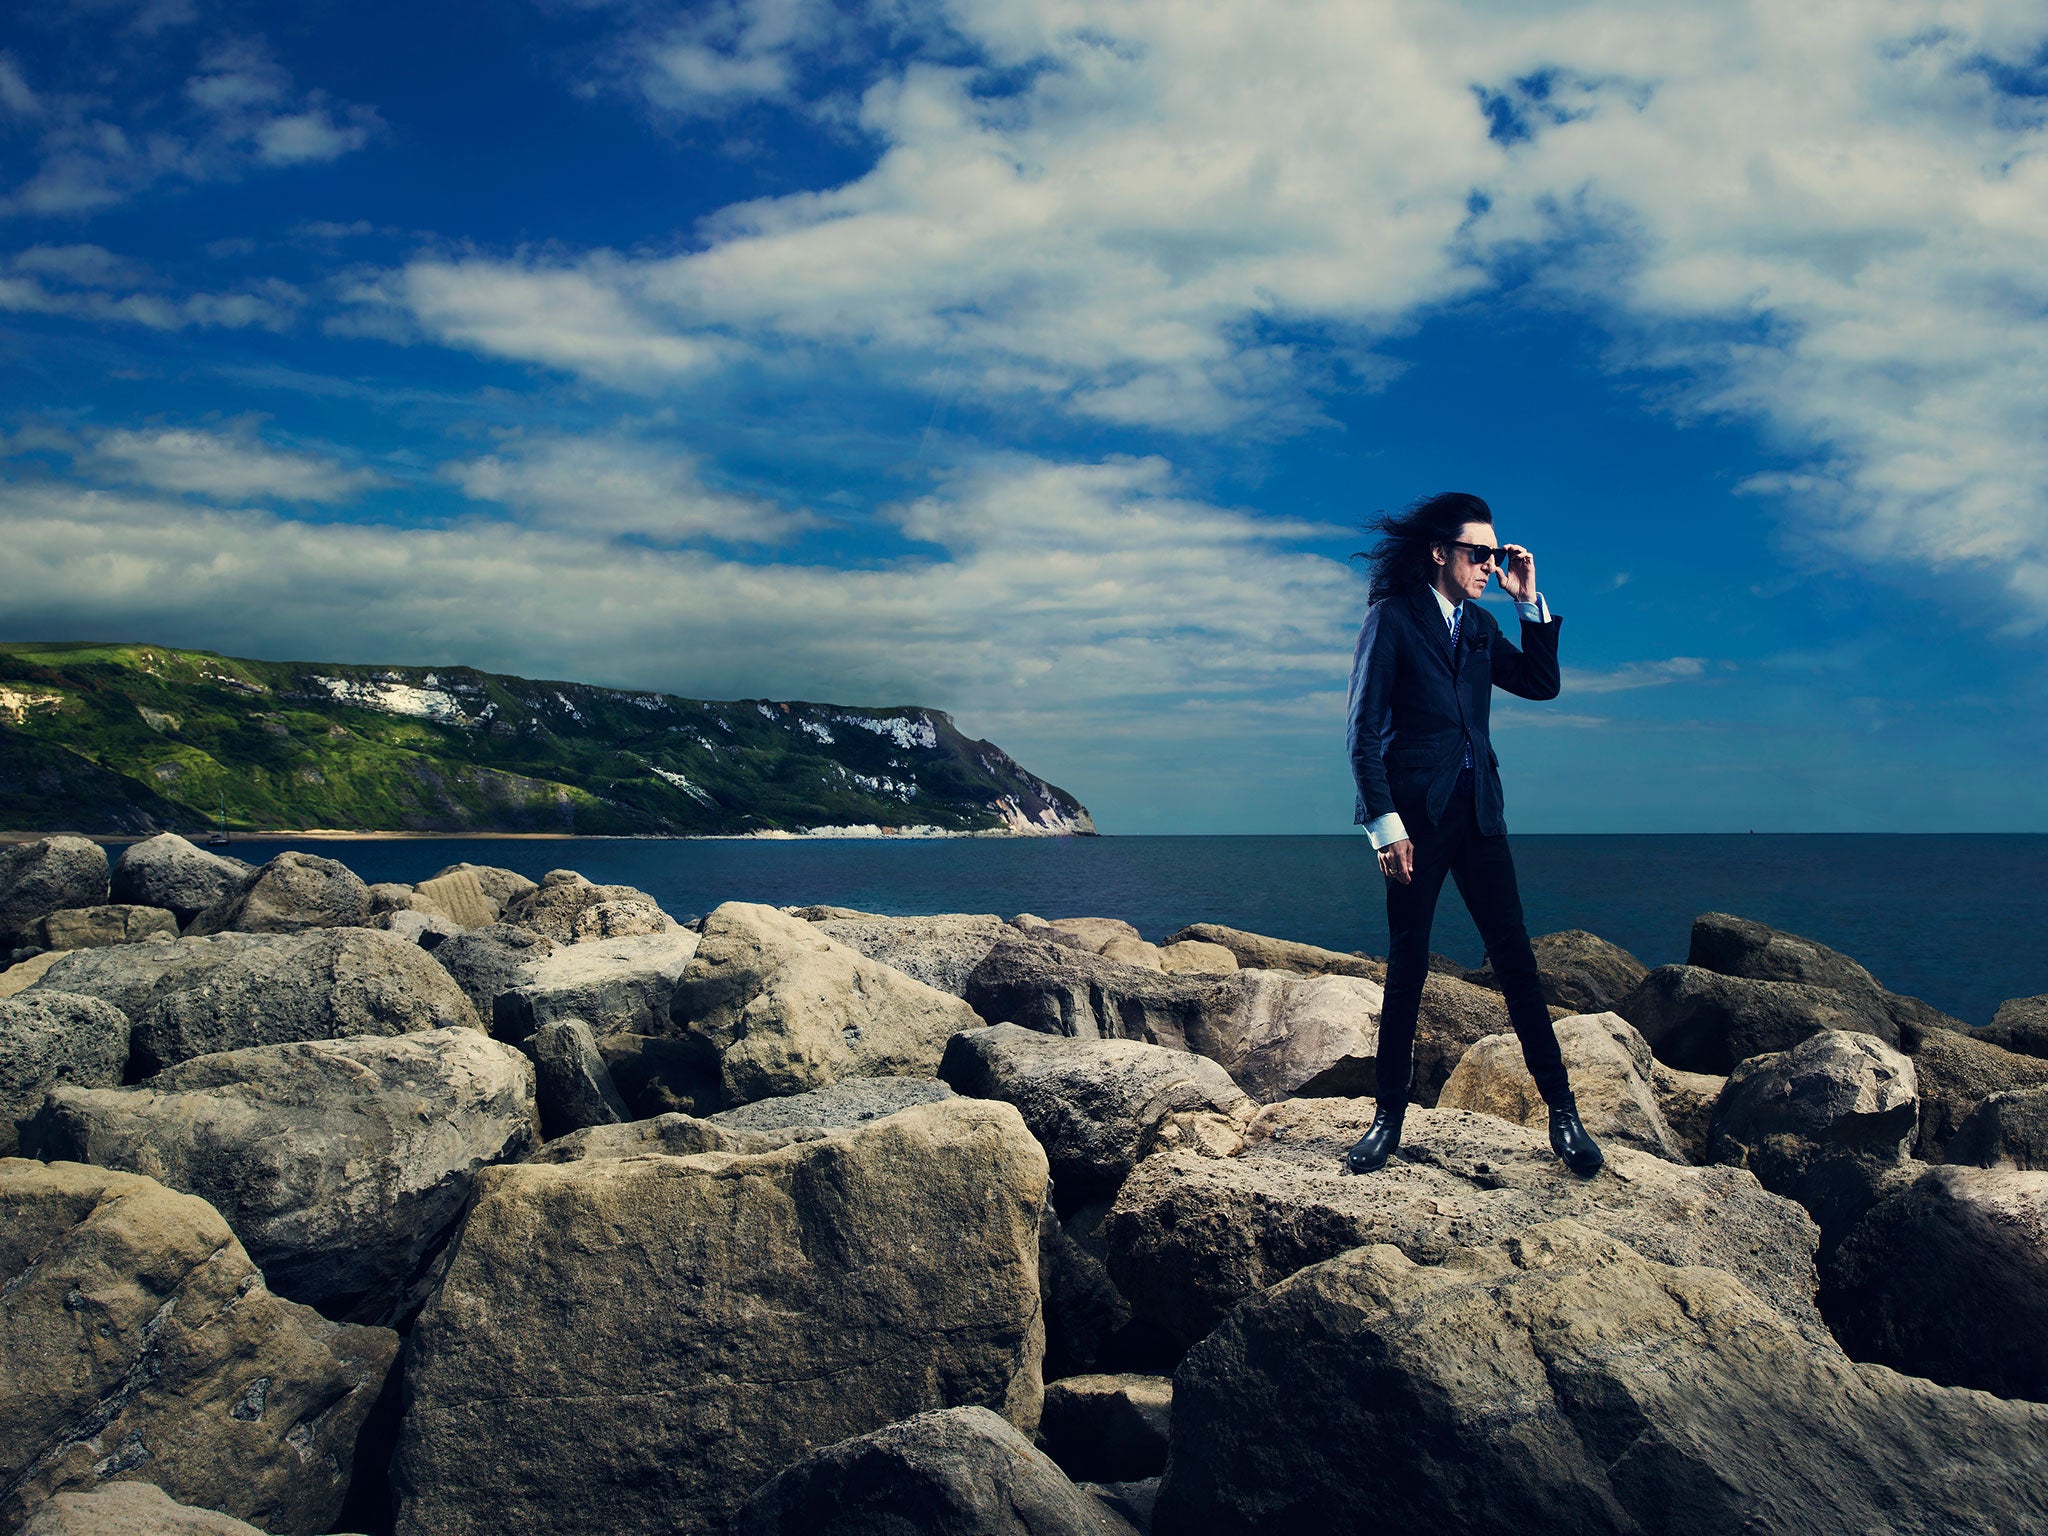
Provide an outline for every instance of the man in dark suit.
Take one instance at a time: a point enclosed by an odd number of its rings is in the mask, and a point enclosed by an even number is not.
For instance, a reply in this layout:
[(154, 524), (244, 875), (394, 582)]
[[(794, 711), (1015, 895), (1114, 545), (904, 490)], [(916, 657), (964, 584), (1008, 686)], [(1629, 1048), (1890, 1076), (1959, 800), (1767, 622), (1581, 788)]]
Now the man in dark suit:
[[(1559, 625), (1536, 587), (1533, 555), (1520, 545), (1497, 546), (1490, 509), (1478, 496), (1445, 492), (1371, 524), (1384, 538), (1371, 552), (1371, 602), (1355, 651), (1349, 706), (1348, 746), (1357, 790), (1356, 821), (1366, 826), (1386, 882), (1390, 947), (1378, 1046), (1375, 1119), (1346, 1158), (1353, 1173), (1377, 1171), (1398, 1146), (1412, 1077), (1412, 1055), (1435, 907), (1445, 876), (1453, 878), (1482, 937), (1528, 1066), (1550, 1111), (1551, 1146), (1575, 1173), (1591, 1177), (1604, 1158), (1580, 1120), (1537, 975), (1506, 837), (1502, 786), (1487, 726), (1493, 686), (1531, 700), (1552, 700), (1561, 688), (1557, 653)], [(1521, 647), (1510, 642), (1477, 600), (1495, 574), (1520, 613)]]

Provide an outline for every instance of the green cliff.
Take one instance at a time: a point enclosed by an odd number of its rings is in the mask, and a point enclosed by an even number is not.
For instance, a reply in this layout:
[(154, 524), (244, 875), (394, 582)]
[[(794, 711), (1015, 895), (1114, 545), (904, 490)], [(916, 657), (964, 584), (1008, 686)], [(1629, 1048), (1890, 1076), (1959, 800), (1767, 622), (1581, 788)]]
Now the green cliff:
[(335, 829), (669, 835), (805, 830), (833, 826), (933, 827), (949, 831), (1093, 832), (1086, 808), (988, 743), (965, 738), (942, 711), (753, 700), (715, 702), (446, 668), (262, 662), (141, 644), (0, 643), (0, 829), (111, 832), (204, 829), (224, 812), (230, 830)]

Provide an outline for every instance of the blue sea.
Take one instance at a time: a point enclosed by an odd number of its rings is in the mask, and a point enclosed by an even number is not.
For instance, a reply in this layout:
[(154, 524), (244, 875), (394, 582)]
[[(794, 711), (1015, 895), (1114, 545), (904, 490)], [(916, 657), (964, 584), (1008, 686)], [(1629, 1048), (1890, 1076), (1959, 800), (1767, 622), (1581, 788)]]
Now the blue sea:
[[(553, 867), (575, 868), (594, 881), (645, 888), (678, 918), (701, 914), (727, 899), (786, 905), (829, 903), (889, 914), (975, 912), (1121, 916), (1154, 940), (1190, 922), (1210, 921), (1348, 951), (1386, 952), (1383, 885), (1362, 835), (1336, 836), (1153, 836), (1064, 839), (866, 840), (435, 839), (375, 841), (239, 838), (233, 851), (258, 862), (289, 846), (340, 859), (368, 881), (416, 881), (457, 860), (500, 865), (537, 878)], [(1650, 966), (1685, 961), (1691, 920), (1702, 911), (1727, 911), (1813, 938), (1857, 958), (1891, 989), (1918, 996), (1973, 1025), (1987, 1023), (2003, 999), (2048, 993), (2048, 835), (1827, 835), (1529, 835), (1511, 839), (1531, 934), (1581, 927), (1624, 947)], [(1472, 966), (1483, 947), (1448, 883), (1431, 948)]]

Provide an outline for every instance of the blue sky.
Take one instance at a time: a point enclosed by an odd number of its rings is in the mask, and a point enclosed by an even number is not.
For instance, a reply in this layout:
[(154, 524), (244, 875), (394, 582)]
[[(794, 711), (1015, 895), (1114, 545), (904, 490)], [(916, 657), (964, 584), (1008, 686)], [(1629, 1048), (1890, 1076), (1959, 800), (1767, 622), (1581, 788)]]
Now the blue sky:
[(1341, 706), (1364, 581), (1345, 559), (1370, 513), (1443, 488), (1486, 496), (1563, 619), (1564, 696), (1496, 712), (1517, 831), (2047, 830), (2048, 430), (2048, 22), (2026, 4), (1205, 4), (937, 0), (230, 5), (198, 0), (55, 0), (0, 21), (0, 597), (13, 637), (147, 639), (265, 657), (454, 664), (679, 692), (938, 706), (1085, 799), (1106, 831), (1316, 832), (1349, 824)]

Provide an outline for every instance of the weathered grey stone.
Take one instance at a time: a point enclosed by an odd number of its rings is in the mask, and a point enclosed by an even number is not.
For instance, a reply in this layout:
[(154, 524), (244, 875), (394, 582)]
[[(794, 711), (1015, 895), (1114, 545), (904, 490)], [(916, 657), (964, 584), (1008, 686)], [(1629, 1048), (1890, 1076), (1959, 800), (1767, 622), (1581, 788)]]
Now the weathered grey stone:
[(254, 867), (239, 859), (216, 855), (173, 833), (164, 833), (130, 845), (112, 868), (111, 891), (113, 901), (170, 909), (181, 924), (189, 924), (198, 914), (234, 896), (255, 872)]
[(924, 1413), (810, 1453), (759, 1488), (733, 1516), (728, 1536), (870, 1536), (882, 1532), (916, 1532), (920, 1536), (1131, 1536), (1131, 1528), (1070, 1481), (1057, 1465), (1012, 1425), (983, 1407), (961, 1407)]
[(532, 1029), (510, 1002), (501, 1011), (497, 1002), (527, 982), (535, 965), (557, 951), (555, 940), (512, 924), (496, 924), (448, 937), (433, 947), (431, 955), (455, 981), (471, 1002), (478, 1016), (499, 1038), (517, 1040)]
[(2036, 1087), (1995, 1093), (1972, 1110), (1945, 1147), (1948, 1160), (1953, 1163), (2024, 1170), (2048, 1170), (2048, 1084)]
[(129, 1055), (129, 1021), (117, 1008), (96, 998), (51, 991), (0, 999), (0, 1156), (15, 1156), (19, 1149), (16, 1125), (36, 1113), (48, 1091), (65, 1083), (99, 1088), (120, 1083)]
[(37, 1507), (20, 1536), (266, 1536), (256, 1527), (221, 1513), (180, 1504), (150, 1482), (121, 1481), (104, 1484), (96, 1493), (60, 1493)]
[(942, 1080), (924, 1077), (885, 1076), (869, 1078), (850, 1078), (803, 1093), (760, 1100), (707, 1116), (712, 1122), (737, 1129), (771, 1131), (810, 1126), (831, 1130), (855, 1128), (913, 1106), (953, 1098), (954, 1090)]
[(1046, 1333), (1044, 1372), (1049, 1380), (1096, 1370), (1108, 1353), (1117, 1352), (1134, 1317), (1128, 1303), (1116, 1289), (1107, 1272), (1099, 1230), (1106, 1206), (1086, 1207), (1064, 1222), (1049, 1203), (1041, 1221), (1039, 1255), (1041, 1294)]
[(688, 1156), (713, 1152), (753, 1155), (802, 1142), (821, 1139), (830, 1132), (812, 1125), (763, 1131), (726, 1126), (682, 1113), (672, 1112), (634, 1121), (585, 1127), (549, 1140), (527, 1159), (534, 1163), (556, 1163), (621, 1159), (653, 1154)]
[(38, 941), (47, 949), (64, 950), (105, 947), (157, 938), (178, 938), (180, 928), (172, 911), (156, 907), (118, 904), (64, 910), (48, 914), (39, 925)]
[(537, 1144), (533, 1068), (519, 1052), (469, 1028), (264, 1046), (196, 1057), (131, 1088), (57, 1088), (24, 1135), (33, 1154), (141, 1174), (208, 1201), (220, 1212), (278, 1294), (348, 1320), (389, 1323), (417, 1302), (415, 1286), (462, 1212), (479, 1166), (522, 1157)]
[(1166, 1466), (1174, 1384), (1169, 1376), (1133, 1373), (1106, 1373), (1074, 1376), (1047, 1384), (1039, 1441), (1067, 1475), (1077, 1481), (1121, 1482), (1159, 1475)]
[(1184, 940), (1165, 944), (1159, 948), (1160, 967), (1169, 974), (1219, 975), (1232, 973), (1241, 968), (1236, 956), (1228, 949), (1220, 945), (1200, 940)]
[(1420, 1265), (1388, 1245), (1363, 1246), (1306, 1269), (1242, 1306), (1192, 1351), (1175, 1376), (1173, 1454), (1154, 1512), (1157, 1536), (1356, 1536), (1386, 1532), (1515, 1532), (1530, 1536), (1635, 1536), (1652, 1531), (1704, 1536), (1860, 1536), (2048, 1529), (2048, 1412), (1851, 1363), (1825, 1335), (1794, 1327), (1729, 1272), (1657, 1262), (1580, 1223), (1559, 1221)]
[(624, 927), (626, 914), (614, 914), (608, 919), (596, 919), (594, 930), (579, 933), (578, 920), (587, 911), (602, 904), (618, 902), (634, 903), (665, 917), (654, 898), (639, 889), (622, 885), (595, 885), (575, 871), (557, 870), (548, 873), (538, 887), (504, 904), (503, 921), (530, 929), (562, 943), (578, 942), (579, 938), (599, 939), (609, 935), (599, 930), (611, 921)]
[(754, 1157), (725, 1154), (511, 1165), (486, 1170), (445, 1277), (412, 1333), (406, 1413), (394, 1468), (400, 1536), (493, 1536), (510, 1529), (607, 1536), (717, 1530), (754, 1488), (806, 1451), (935, 1407), (992, 1406), (1025, 1430), (1036, 1426), (1042, 1390), (1037, 1241), (1047, 1177), (1044, 1156), (1009, 1106), (954, 1098)]
[(1660, 1111), (1689, 1162), (1708, 1163), (1712, 1118), (1727, 1079), (1723, 1075), (1689, 1072), (1673, 1068), (1653, 1059), (1652, 1085)]
[(1217, 924), (1196, 923), (1176, 931), (1163, 942), (1168, 945), (1194, 941), (1217, 945), (1232, 953), (1241, 968), (1290, 971), (1305, 975), (1348, 975), (1384, 982), (1385, 962), (1367, 956), (1347, 954), (1295, 941), (1273, 938)]
[(1920, 1137), (1915, 1151), (1928, 1162), (1948, 1161), (1947, 1145), (1978, 1106), (1998, 1093), (2048, 1084), (2048, 1060), (2008, 1051), (1966, 1034), (1938, 1029), (1916, 1034), (1912, 1053), (1920, 1099)]
[(2006, 1397), (2048, 1400), (2048, 1173), (1941, 1165), (1927, 1169), (1909, 1188), (1875, 1204), (1835, 1251), (1827, 1269), (1826, 1314), (1849, 1354), (1952, 1386), (1974, 1387)]
[(1832, 989), (1853, 997), (1866, 1010), (1882, 1014), (1893, 1023), (1893, 1030), (1864, 1030), (1897, 1045), (1900, 1030), (1915, 1028), (1962, 1029), (1965, 1025), (1919, 999), (1890, 992), (1863, 966), (1849, 957), (1811, 940), (1728, 914), (1710, 913), (1698, 917), (1693, 925), (1688, 963), (1733, 976), (1758, 980), (1792, 982)]
[(2000, 1005), (1988, 1027), (1972, 1032), (1975, 1038), (2016, 1053), (2048, 1058), (2048, 994), (2009, 1000)]
[[(584, 1020), (597, 1037), (623, 1031), (638, 1034), (669, 1033), (671, 1006), (678, 984), (698, 949), (698, 934), (672, 926), (664, 932), (576, 942), (536, 956), (528, 949), (518, 981), (494, 999), (494, 1028), (501, 1038), (517, 1041), (549, 1023), (572, 1018)], [(467, 965), (490, 952), (479, 947), (475, 955), (464, 954)], [(505, 957), (508, 946), (497, 949)]]
[(1056, 1204), (1068, 1214), (1081, 1203), (1113, 1197), (1132, 1167), (1153, 1149), (1163, 1126), (1176, 1114), (1210, 1113), (1243, 1128), (1258, 1107), (1218, 1064), (1201, 1056), (1129, 1040), (1071, 1040), (1004, 1024), (957, 1033), (948, 1044), (938, 1074), (962, 1094), (1013, 1104), (1048, 1155)]
[(514, 871), (500, 867), (479, 865), (467, 862), (460, 862), (441, 868), (431, 879), (438, 879), (465, 872), (473, 875), (487, 898), (498, 903), (502, 909), (538, 888), (538, 883)]
[[(1632, 1147), (1673, 1162), (1689, 1162), (1678, 1137), (1664, 1119), (1653, 1083), (1658, 1066), (1641, 1034), (1614, 1012), (1571, 1016), (1554, 1025), (1582, 1122), (1601, 1144)], [(1436, 1106), (1488, 1114), (1547, 1132), (1549, 1111), (1525, 1063), (1518, 1037), (1507, 1034), (1487, 1036), (1468, 1048), (1446, 1082)]]
[(1830, 1029), (1873, 1035), (1896, 1048), (1900, 1033), (1887, 1012), (1867, 997), (1796, 982), (1742, 978), (1695, 966), (1664, 966), (1650, 972), (1616, 1010), (1642, 1033), (1658, 1059), (1681, 1070), (1725, 1074), (1747, 1057), (1787, 1050), (1807, 1037)]
[(1143, 942), (1142, 936), (1135, 926), (1124, 920), (1104, 917), (1070, 917), (1051, 920), (1047, 925), (1054, 940), (1089, 953), (1102, 953), (1106, 945), (1113, 941)]
[(695, 954), (676, 985), (670, 1009), (675, 1029), (702, 1043), (716, 1057), (726, 1106), (822, 1087), (846, 1077), (934, 1074), (950, 1035), (980, 1023), (966, 1003), (836, 943), (805, 923), (768, 906), (727, 902), (708, 916)]
[(585, 907), (577, 912), (571, 924), (571, 940), (578, 944), (636, 936), (663, 934), (678, 931), (679, 925), (655, 904), (645, 900), (607, 900)]
[(474, 868), (459, 867), (419, 883), (414, 889), (414, 906), (446, 919), (460, 929), (471, 929), (489, 926), (498, 920), (501, 904), (486, 894)]
[(633, 1118), (616, 1087), (600, 1053), (589, 1025), (581, 1019), (571, 1018), (547, 1022), (533, 1033), (532, 1046), (542, 1136), (551, 1139), (585, 1127), (626, 1123)]
[(392, 882), (370, 884), (367, 888), (370, 906), (370, 913), (373, 918), (400, 911), (416, 910), (417, 896), (413, 886)]
[(414, 909), (406, 909), (377, 914), (368, 926), (390, 934), (405, 943), (428, 948), (442, 940), (467, 931), (436, 914)]
[(1460, 1246), (1494, 1241), (1541, 1222), (1569, 1217), (1606, 1231), (1664, 1262), (1714, 1265), (1734, 1272), (1799, 1327), (1825, 1332), (1814, 1306), (1816, 1228), (1799, 1205), (1764, 1190), (1746, 1170), (1684, 1167), (1628, 1148), (1611, 1148), (1602, 1174), (1585, 1181), (1566, 1173), (1543, 1134), (1491, 1116), (1410, 1106), (1400, 1152), (1377, 1174), (1345, 1174), (1343, 1156), (1372, 1119), (1372, 1101), (1321, 1099), (1272, 1104), (1254, 1121), (1240, 1156), (1213, 1159), (1186, 1152), (1157, 1153), (1132, 1171), (1107, 1219), (1110, 1274), (1133, 1308), (1186, 1345), (1203, 1336), (1235, 1303), (1308, 1264), (1363, 1243), (1392, 1242), (1420, 1263), (1438, 1263)]
[(1038, 1032), (1084, 1039), (1122, 1038), (1189, 1050), (1191, 1032), (1200, 1034), (1200, 1017), (1211, 1007), (1215, 979), (1174, 976), (1109, 960), (1040, 933), (1013, 928), (1001, 935), (966, 981), (961, 994), (982, 1020), (990, 1024), (1009, 1022)]
[[(1643, 979), (1648, 969), (1628, 951), (1584, 930), (1568, 930), (1538, 936), (1531, 941), (1543, 994), (1548, 1003), (1565, 1008), (1571, 1014), (1613, 1013)], [(1475, 984), (1497, 989), (1498, 982), (1489, 959), (1466, 978)]]
[(373, 929), (333, 929), (294, 935), (237, 933), (68, 954), (23, 996), (39, 991), (66, 991), (99, 997), (124, 1011), (134, 1027), (130, 1042), (139, 1070), (147, 1073), (192, 1057), (250, 1046), (366, 1034), (387, 1035), (447, 1026), (480, 1027), (474, 1011), (447, 973), (425, 951)]
[(707, 1115), (729, 1106), (717, 1053), (707, 1041), (687, 1034), (677, 1038), (621, 1032), (599, 1037), (597, 1043), (622, 1097), (638, 1119), (673, 1113)]
[(212, 1206), (143, 1177), (75, 1164), (0, 1160), (0, 1272), (10, 1277), (0, 1355), (0, 1526), (16, 1529), (30, 1509), (57, 1492), (90, 1491), (141, 1472), (179, 1502), (230, 1513), (267, 1531), (306, 1536), (329, 1529), (344, 1500), (354, 1442), (397, 1354), (398, 1339), (388, 1330), (336, 1324), (270, 1293), (259, 1270)]
[[(1188, 1047), (1215, 1060), (1251, 1095), (1264, 1102), (1290, 1097), (1347, 1094), (1370, 1090), (1376, 1083), (1376, 1059), (1382, 992), (1379, 983), (1349, 975), (1306, 976), (1295, 972), (1246, 969), (1225, 976), (1206, 978), (1205, 1007), (1190, 1020)], [(1419, 1046), (1418, 1055), (1428, 1055), (1429, 1046)]]
[(1736, 1065), (1726, 1084), (1709, 1141), (1713, 1161), (1748, 1168), (1765, 1187), (1802, 1203), (1820, 1225), (1824, 1250), (1833, 1246), (1880, 1196), (1888, 1171), (1908, 1160), (1918, 1132), (1917, 1080), (1912, 1062), (1874, 1036), (1826, 1030), (1784, 1052), (1751, 1058)]
[(38, 944), (38, 925), (47, 914), (63, 909), (99, 906), (108, 902), (109, 874), (106, 852), (89, 838), (64, 833), (10, 846), (0, 846), (0, 954), (18, 947)]
[(370, 889), (343, 863), (295, 851), (285, 851), (265, 863), (234, 893), (194, 917), (187, 934), (202, 935), (229, 932), (277, 934), (297, 934), (315, 930), (367, 926), (371, 916)]

